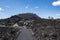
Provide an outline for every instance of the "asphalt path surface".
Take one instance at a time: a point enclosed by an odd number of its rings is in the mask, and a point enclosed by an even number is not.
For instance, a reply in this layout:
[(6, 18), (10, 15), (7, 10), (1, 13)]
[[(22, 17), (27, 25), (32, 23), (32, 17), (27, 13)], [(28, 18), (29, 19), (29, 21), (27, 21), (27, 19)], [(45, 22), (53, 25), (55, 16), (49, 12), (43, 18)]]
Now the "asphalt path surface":
[(31, 32), (30, 30), (25, 27), (27, 26), (23, 26), (22, 32), (20, 33), (17, 39), (18, 40), (33, 40), (32, 34), (32, 30)]

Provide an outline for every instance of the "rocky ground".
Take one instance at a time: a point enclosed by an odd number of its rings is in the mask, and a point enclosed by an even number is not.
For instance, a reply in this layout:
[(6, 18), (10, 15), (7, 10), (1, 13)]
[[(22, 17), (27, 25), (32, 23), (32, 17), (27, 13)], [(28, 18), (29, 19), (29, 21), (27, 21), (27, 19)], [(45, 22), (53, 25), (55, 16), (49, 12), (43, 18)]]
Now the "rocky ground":
[[(38, 17), (36, 14), (26, 13), (24, 14), (22, 14), (16, 15), (6, 19), (1, 19), (0, 22), (0, 26), (1, 24), (0, 29), (0, 35), (4, 35), (2, 36), (0, 36), (0, 40), (8, 40), (10, 37), (10, 40), (25, 40), (23, 39), (28, 40), (60, 40), (60, 19), (46, 19)], [(25, 26), (25, 27), (24, 28), (24, 26)], [(12, 28), (14, 29), (11, 29)], [(5, 33), (5, 31), (6, 31), (6, 32)], [(12, 35), (13, 35), (13, 36), (12, 37)], [(5, 37), (6, 37), (6, 38), (5, 39)]]

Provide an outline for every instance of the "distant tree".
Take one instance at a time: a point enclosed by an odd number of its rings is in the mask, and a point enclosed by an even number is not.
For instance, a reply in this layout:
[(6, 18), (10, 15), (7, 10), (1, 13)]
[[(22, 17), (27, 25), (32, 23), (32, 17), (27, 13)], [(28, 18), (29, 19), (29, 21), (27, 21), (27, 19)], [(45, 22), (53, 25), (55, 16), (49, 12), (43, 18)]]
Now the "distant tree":
[(47, 17), (50, 19), (50, 16)]
[(55, 19), (53, 17), (49, 16), (48, 19)]

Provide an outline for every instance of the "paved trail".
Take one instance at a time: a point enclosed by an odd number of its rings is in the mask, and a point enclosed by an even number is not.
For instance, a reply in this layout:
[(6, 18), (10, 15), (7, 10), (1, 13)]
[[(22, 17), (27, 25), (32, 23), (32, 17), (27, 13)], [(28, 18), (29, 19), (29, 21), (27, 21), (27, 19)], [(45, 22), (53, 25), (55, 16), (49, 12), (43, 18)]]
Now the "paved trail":
[(17, 39), (18, 40), (33, 40), (32, 34), (31, 31), (26, 28), (26, 26), (23, 26), (22, 32), (20, 34)]

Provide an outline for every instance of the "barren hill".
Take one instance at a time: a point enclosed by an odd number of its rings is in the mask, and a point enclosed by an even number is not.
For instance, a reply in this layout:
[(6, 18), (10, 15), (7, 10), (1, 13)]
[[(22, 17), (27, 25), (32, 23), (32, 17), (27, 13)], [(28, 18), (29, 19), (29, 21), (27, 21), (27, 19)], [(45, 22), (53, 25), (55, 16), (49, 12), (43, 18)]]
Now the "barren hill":
[(31, 32), (34, 40), (60, 40), (60, 19), (44, 19), (40, 17), (39, 18), (36, 14), (30, 13), (23, 13), (25, 14), (20, 14), (12, 16), (9, 18), (5, 19), (1, 19), (0, 21), (0, 25), (10, 26), (8, 27), (12, 26), (13, 28), (13, 26), (22, 27), (23, 29), (23, 25), (24, 27), (25, 25), (28, 30), (32, 30), (32, 32)]

